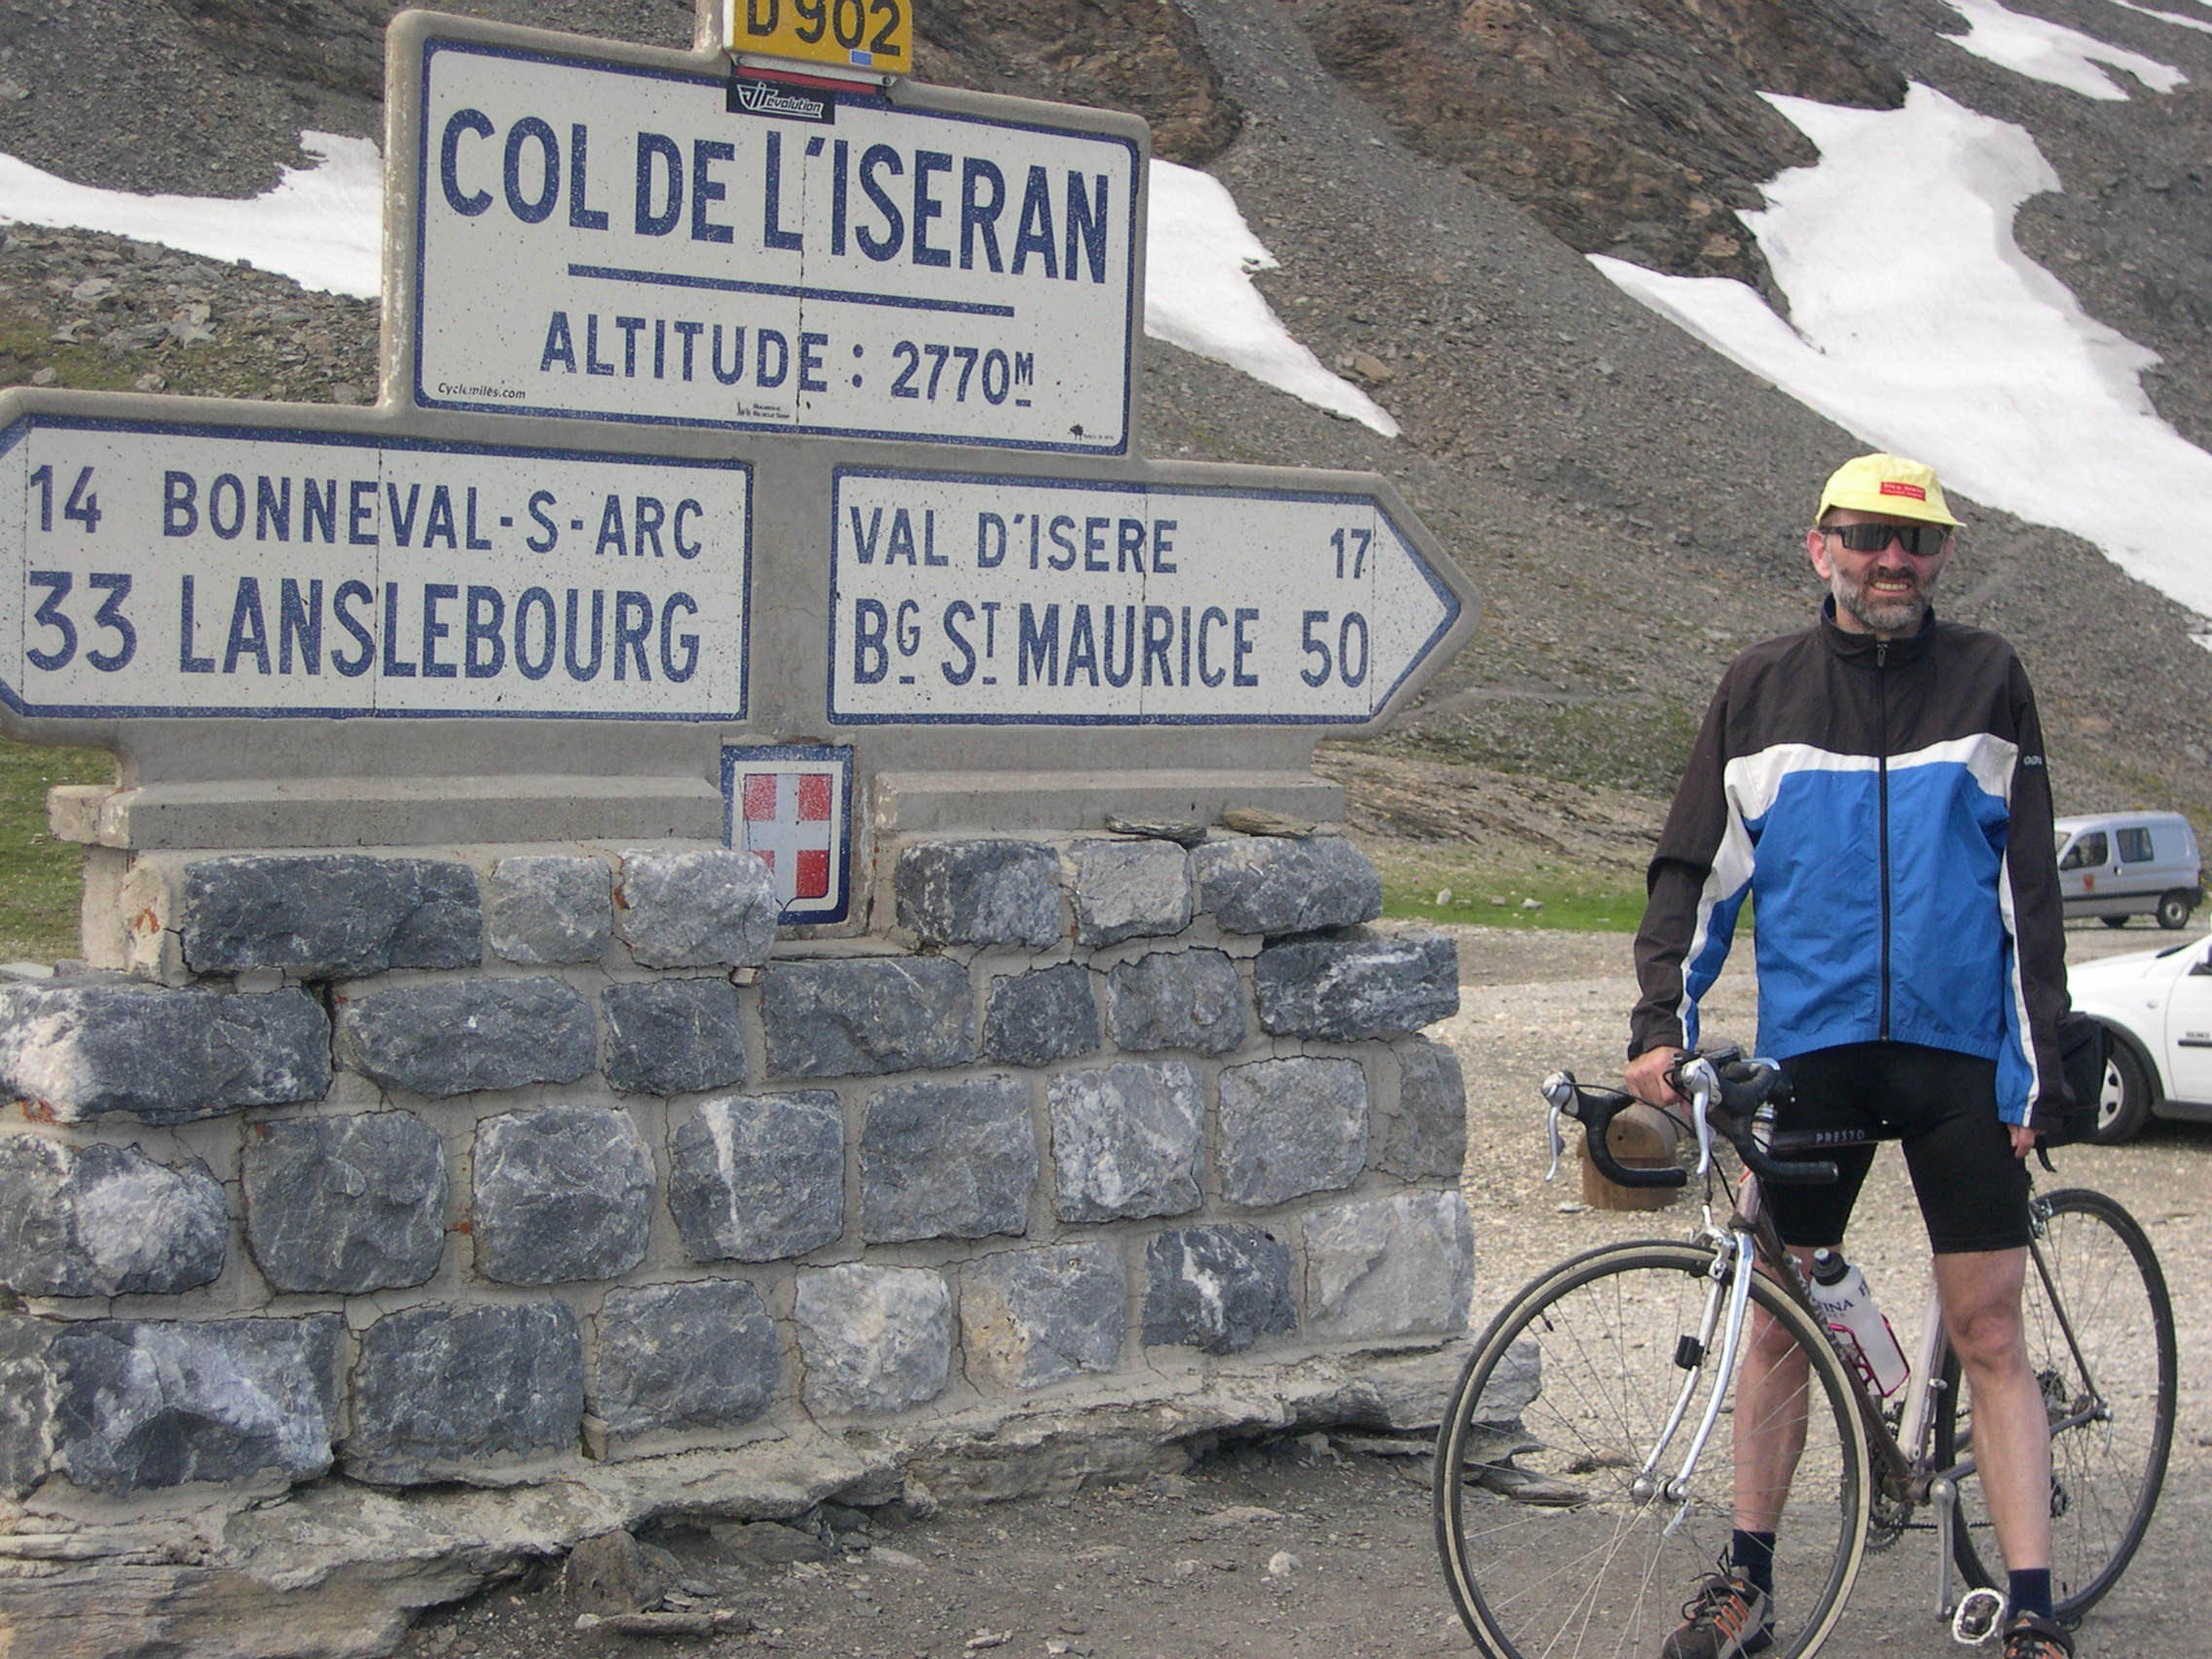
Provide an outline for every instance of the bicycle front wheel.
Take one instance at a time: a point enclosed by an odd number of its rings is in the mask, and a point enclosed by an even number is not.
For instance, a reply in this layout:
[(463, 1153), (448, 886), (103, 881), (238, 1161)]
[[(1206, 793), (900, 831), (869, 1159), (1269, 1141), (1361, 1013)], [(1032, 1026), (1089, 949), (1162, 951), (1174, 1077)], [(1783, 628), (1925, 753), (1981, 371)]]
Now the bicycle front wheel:
[[(2030, 1364), (2042, 1386), (2052, 1426), (2051, 1562), (2055, 1608), (2063, 1620), (2076, 1620), (2114, 1586), (2142, 1540), (2163, 1484), (2176, 1411), (2176, 1339), (2162, 1270), (2142, 1229), (2118, 1202), (2096, 1192), (2071, 1188), (2035, 1200), (2045, 1225), (2033, 1247), (2022, 1303)], [(1954, 1553), (1961, 1573), (1975, 1586), (2002, 1585), (2004, 1567), (1979, 1480), (1961, 1480)], [(1972, 1451), (1972, 1399), (1961, 1390), (1956, 1355), (1947, 1360), (1937, 1411), (1934, 1457), (1940, 1469)]]
[[(1446, 1574), (1462, 1619), (1490, 1659), (1657, 1655), (1694, 1583), (1728, 1554), (1738, 1478), (1735, 1379), (1719, 1377), (1720, 1335), (1708, 1326), (1713, 1250), (1685, 1243), (1610, 1246), (1569, 1261), (1530, 1284), (1493, 1322), (1471, 1357), (1440, 1435), (1434, 1481), (1436, 1527)], [(1805, 1381), (1766, 1401), (1767, 1419), (1787, 1441), (1802, 1422), (1805, 1446), (1792, 1477), (1766, 1477), (1770, 1502), (1779, 1497), (1774, 1646), (1762, 1659), (1804, 1659), (1831, 1630), (1862, 1555), (1869, 1515), (1866, 1440), (1850, 1382), (1834, 1350), (1807, 1316), (1763, 1275), (1752, 1282), (1753, 1304), (1786, 1333)], [(1731, 1390), (1685, 1496), (1677, 1502), (1640, 1480), (1656, 1448), (1666, 1447), (1653, 1472), (1661, 1483), (1677, 1475), (1714, 1387)]]

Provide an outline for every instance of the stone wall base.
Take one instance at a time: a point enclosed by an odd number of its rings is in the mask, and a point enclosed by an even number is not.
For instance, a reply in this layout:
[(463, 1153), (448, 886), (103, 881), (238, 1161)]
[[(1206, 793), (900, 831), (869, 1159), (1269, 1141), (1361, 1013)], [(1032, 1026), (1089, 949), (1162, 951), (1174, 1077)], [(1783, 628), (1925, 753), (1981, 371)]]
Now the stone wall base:
[(106, 1522), (46, 1513), (47, 1491), (0, 1535), (0, 1656), (73, 1659), (380, 1659), (393, 1650), (416, 1615), (604, 1532), (670, 1519), (788, 1520), (830, 1498), (857, 1505), (995, 1502), (1179, 1471), (1217, 1439), (1340, 1425), (1413, 1431), (1437, 1424), (1468, 1346), (1457, 1341), (1389, 1350), (1277, 1352), (1248, 1363), (1198, 1360), (1058, 1390), (1049, 1399), (984, 1402), (940, 1413), (908, 1412), (863, 1432), (830, 1432), (803, 1419), (745, 1447), (574, 1466), (530, 1487), (385, 1490), (335, 1479), (298, 1488), (275, 1503), (204, 1486), (208, 1506)]

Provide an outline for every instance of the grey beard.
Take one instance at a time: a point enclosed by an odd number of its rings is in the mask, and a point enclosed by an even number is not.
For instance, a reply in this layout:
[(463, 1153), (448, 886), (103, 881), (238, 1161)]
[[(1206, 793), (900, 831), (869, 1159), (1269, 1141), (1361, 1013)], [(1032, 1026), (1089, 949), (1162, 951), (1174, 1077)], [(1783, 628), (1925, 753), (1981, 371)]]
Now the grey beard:
[(1934, 574), (1924, 581), (1913, 596), (1892, 601), (1876, 600), (1867, 586), (1853, 582), (1840, 567), (1831, 577), (1831, 591), (1838, 605), (1872, 632), (1884, 635), (1905, 635), (1918, 631), (1927, 613), (1936, 582)]

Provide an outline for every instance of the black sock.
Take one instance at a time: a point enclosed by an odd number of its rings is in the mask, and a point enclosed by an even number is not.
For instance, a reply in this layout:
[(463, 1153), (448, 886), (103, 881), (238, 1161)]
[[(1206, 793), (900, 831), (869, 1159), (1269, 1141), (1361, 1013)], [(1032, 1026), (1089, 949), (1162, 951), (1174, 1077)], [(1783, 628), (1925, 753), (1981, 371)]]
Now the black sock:
[[(1738, 1529), (1733, 1531), (1730, 1558), (1737, 1574), (1747, 1580), (1771, 1600), (1773, 1593), (1773, 1567), (1776, 1534), (1771, 1531), (1751, 1531)], [(2046, 1601), (2047, 1605), (2047, 1573), (2045, 1573)]]
[(2048, 1568), (2012, 1570), (2009, 1574), (2008, 1600), (2012, 1614), (2032, 1613), (2047, 1619), (2053, 1616), (2050, 1572)]

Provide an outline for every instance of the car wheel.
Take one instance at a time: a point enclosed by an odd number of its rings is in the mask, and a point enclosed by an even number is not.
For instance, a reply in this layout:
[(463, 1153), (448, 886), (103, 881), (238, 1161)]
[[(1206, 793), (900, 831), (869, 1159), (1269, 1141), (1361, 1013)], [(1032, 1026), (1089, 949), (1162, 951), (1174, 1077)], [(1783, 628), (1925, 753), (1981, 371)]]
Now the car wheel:
[(2125, 927), (2130, 919), (2127, 915), (2106, 915), (2100, 918), (2108, 928), (2118, 929)]
[(2159, 927), (2170, 931), (2181, 929), (2187, 925), (2194, 907), (2186, 893), (2175, 891), (2161, 895), (2156, 913)]
[(2092, 1140), (2101, 1145), (2120, 1145), (2139, 1135), (2151, 1114), (2151, 1086), (2143, 1064), (2132, 1049), (2116, 1036), (2110, 1038), (2107, 1063)]

